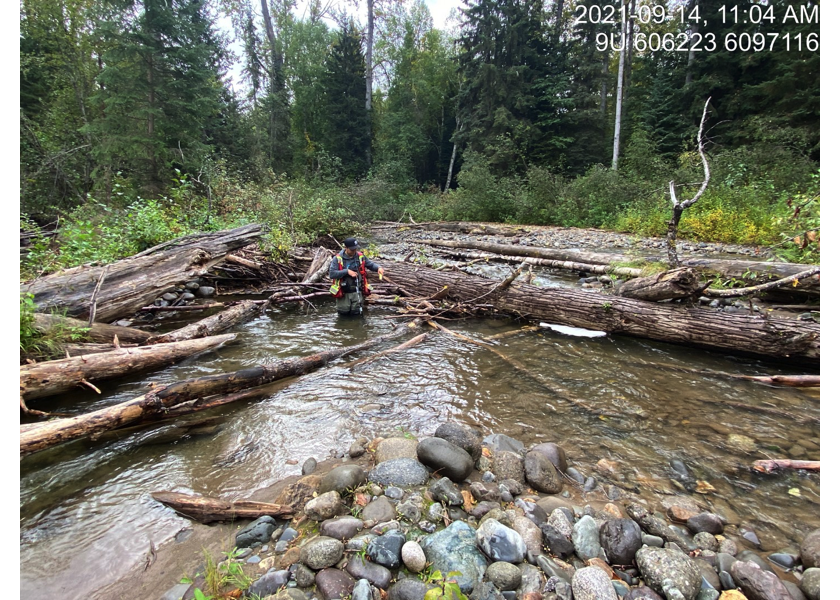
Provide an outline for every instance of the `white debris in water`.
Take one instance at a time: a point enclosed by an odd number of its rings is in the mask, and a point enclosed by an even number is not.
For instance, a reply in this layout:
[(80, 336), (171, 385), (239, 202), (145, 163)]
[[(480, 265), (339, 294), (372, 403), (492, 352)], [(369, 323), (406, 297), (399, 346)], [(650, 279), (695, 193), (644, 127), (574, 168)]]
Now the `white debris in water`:
[(559, 333), (573, 336), (584, 337), (599, 337), (606, 336), (608, 333), (601, 331), (589, 330), (587, 329), (547, 323), (542, 322), (538, 325), (541, 327), (548, 328)]

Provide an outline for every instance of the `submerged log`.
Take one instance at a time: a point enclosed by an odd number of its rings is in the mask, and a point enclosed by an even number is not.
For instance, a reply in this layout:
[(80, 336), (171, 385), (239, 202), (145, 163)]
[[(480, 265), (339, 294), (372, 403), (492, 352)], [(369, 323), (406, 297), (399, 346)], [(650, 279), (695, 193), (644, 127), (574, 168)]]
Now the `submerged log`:
[[(485, 242), (414, 239), (409, 242), (447, 248), (468, 248), (511, 256), (524, 256), (554, 260), (607, 265), (638, 260), (639, 257), (621, 254), (596, 252), (570, 248), (565, 249), (536, 247), (508, 244), (498, 244)], [(798, 274), (814, 266), (801, 264), (701, 258), (688, 258), (681, 260), (682, 266), (694, 268), (702, 272), (716, 274), (728, 279), (742, 279), (747, 272), (755, 283), (762, 283)], [(786, 285), (779, 289), (790, 291), (819, 293), (819, 278), (811, 278), (796, 285)], [(657, 255), (643, 258), (651, 262), (667, 260), (665, 256)]]
[(790, 469), (799, 469), (820, 472), (820, 461), (791, 460), (791, 459), (771, 459), (767, 460), (760, 460), (754, 461), (751, 468), (756, 472), (765, 473), (771, 473), (777, 470)]
[[(21, 286), (21, 293), (32, 293), (39, 312), (53, 309), (64, 310), (69, 316), (88, 319), (92, 294), (97, 284), (101, 283), (97, 297), (97, 318), (106, 321), (125, 316), (150, 303), (161, 294), (189, 279), (200, 276), (213, 266), (224, 260), (228, 252), (246, 245), (261, 235), (262, 227), (258, 223), (234, 229), (210, 234), (186, 236), (106, 266), (88, 266), (78, 267), (43, 277)], [(106, 268), (108, 275), (99, 281)]]
[[(494, 293), (493, 305), (498, 310), (536, 320), (717, 350), (732, 351), (783, 358), (792, 357), (807, 362), (818, 362), (820, 355), (820, 324), (792, 320), (773, 316), (768, 317), (723, 313), (705, 308), (647, 302), (605, 295), (592, 291), (561, 288), (544, 288), (522, 283), (515, 283), (506, 289)], [(449, 286), (449, 300), (464, 303), (485, 297), (496, 287), (497, 282), (458, 272), (440, 272), (429, 268), (386, 260), (384, 266), (392, 281), (418, 296), (431, 295), (444, 286)]]
[(649, 301), (656, 301), (679, 298), (685, 298), (697, 296), (706, 288), (708, 284), (704, 284), (693, 269), (687, 267), (683, 267), (646, 277), (642, 277), (623, 282), (614, 292), (617, 296)]
[(165, 386), (160, 386), (137, 398), (87, 414), (45, 422), (39, 427), (25, 430), (21, 429), (20, 440), (20, 455), (24, 456), (71, 440), (84, 438), (97, 433), (136, 423), (145, 418), (194, 399), (217, 394), (227, 394), (312, 371), (338, 358), (401, 336), (417, 328), (417, 322), (397, 327), (392, 333), (374, 338), (353, 346), (328, 350), (301, 358), (284, 360), (275, 363), (252, 367), (229, 373), (225, 373), (181, 381)]
[(64, 331), (87, 329), (85, 336), (90, 342), (112, 343), (116, 335), (121, 342), (141, 344), (147, 343), (153, 334), (136, 328), (124, 327), (95, 322), (90, 328), (87, 322), (73, 318), (41, 313), (34, 313), (34, 327), (38, 330), (45, 333), (54, 328), (59, 328)]
[(222, 345), (236, 338), (235, 333), (194, 340), (132, 348), (124, 348), (103, 353), (93, 354), (20, 366), (20, 389), (21, 397), (26, 400), (54, 395), (70, 390), (80, 385), (90, 386), (90, 382), (118, 377), (146, 369), (161, 367), (186, 357)]
[(294, 518), (295, 511), (291, 506), (245, 500), (227, 501), (211, 497), (190, 495), (171, 491), (161, 491), (151, 493), (153, 499), (173, 509), (178, 513), (203, 523), (208, 523), (216, 521), (229, 521), (235, 519), (255, 519), (264, 515), (285, 519)]
[(154, 337), (150, 342), (154, 344), (177, 342), (186, 340), (212, 336), (224, 331), (237, 324), (248, 320), (256, 316), (261, 310), (262, 304), (254, 301), (244, 301), (216, 314), (174, 331)]

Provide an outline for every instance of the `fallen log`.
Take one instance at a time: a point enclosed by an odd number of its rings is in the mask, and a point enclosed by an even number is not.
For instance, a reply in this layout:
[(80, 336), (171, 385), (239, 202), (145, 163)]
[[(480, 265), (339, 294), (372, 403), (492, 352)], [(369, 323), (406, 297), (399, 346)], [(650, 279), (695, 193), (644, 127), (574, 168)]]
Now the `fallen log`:
[(24, 401), (59, 394), (81, 385), (93, 387), (90, 382), (118, 377), (141, 370), (157, 368), (209, 349), (218, 347), (235, 339), (235, 333), (201, 339), (132, 348), (123, 348), (103, 353), (80, 356), (28, 365), (21, 365), (20, 370), (20, 393)]
[[(595, 252), (569, 248), (565, 249), (536, 247), (510, 244), (499, 244), (484, 242), (412, 239), (410, 243), (423, 244), (435, 247), (475, 249), (510, 256), (520, 256), (606, 265), (630, 262), (640, 258), (623, 254)], [(737, 260), (695, 258), (681, 259), (682, 266), (694, 268), (701, 272), (716, 274), (728, 279), (743, 279), (746, 273), (758, 284), (798, 274), (813, 267), (813, 265)], [(780, 288), (789, 291), (819, 293), (819, 280), (812, 278), (796, 286), (786, 285)], [(641, 257), (652, 262), (667, 262), (667, 257), (661, 254)]]
[(681, 298), (697, 297), (709, 284), (703, 283), (693, 269), (687, 267), (683, 267), (646, 277), (641, 277), (627, 281), (618, 286), (613, 293), (617, 296), (655, 302), (662, 300)]
[(136, 348), (138, 344), (120, 344), (118, 347), (113, 344), (99, 343), (68, 343), (63, 347), (68, 358), (113, 351), (118, 348)]
[(260, 313), (262, 307), (261, 303), (253, 301), (244, 301), (216, 314), (171, 332), (157, 336), (151, 339), (149, 343), (156, 344), (178, 342), (186, 340), (212, 336), (224, 331), (237, 324), (248, 320)]
[[(601, 294), (593, 291), (562, 288), (542, 288), (522, 283), (514, 283), (509, 288), (495, 292), (493, 306), (500, 311), (536, 320), (723, 351), (736, 351), (757, 355), (785, 358), (794, 358), (811, 363), (818, 362), (820, 354), (820, 324), (781, 318), (724, 313), (705, 308), (647, 302)], [(418, 296), (431, 295), (445, 286), (449, 287), (448, 301), (466, 303), (485, 296), (496, 286), (497, 282), (458, 272), (441, 272), (425, 267), (393, 261), (383, 261), (390, 280)]]
[[(156, 297), (187, 280), (202, 275), (225, 258), (228, 252), (246, 245), (261, 235), (262, 227), (258, 223), (226, 231), (189, 236), (175, 240), (106, 266), (84, 266), (49, 275), (21, 285), (20, 293), (32, 293), (39, 311), (44, 312), (53, 309), (64, 311), (70, 316), (85, 319), (90, 318), (90, 300), (97, 283), (102, 282), (97, 297), (97, 318), (104, 322), (132, 314), (138, 309), (151, 303)], [(107, 278), (100, 278), (107, 268)]]
[(758, 460), (754, 461), (751, 468), (756, 472), (769, 474), (777, 470), (788, 469), (799, 469), (820, 472), (820, 461), (790, 460), (792, 459), (770, 459), (768, 460)]
[[(303, 286), (307, 284), (319, 282), (328, 272), (333, 256), (329, 251), (320, 246), (315, 252), (309, 268), (303, 279), (299, 285)], [(300, 296), (302, 300), (304, 295), (299, 287), (294, 287), (289, 290), (277, 292), (269, 298), (269, 302), (276, 303), (279, 301), (286, 302), (290, 301), (289, 296)]]
[(34, 313), (34, 327), (45, 334), (54, 328), (59, 328), (65, 331), (87, 329), (85, 336), (90, 342), (112, 343), (116, 335), (121, 342), (145, 344), (154, 334), (134, 328), (124, 327), (95, 322), (89, 328), (87, 322), (73, 318), (41, 313)]
[(255, 519), (263, 515), (284, 519), (290, 519), (294, 517), (295, 512), (291, 506), (245, 500), (227, 501), (211, 497), (191, 495), (168, 491), (161, 491), (151, 493), (153, 499), (173, 509), (180, 514), (203, 523), (208, 523), (216, 521), (228, 521), (236, 519)]
[(558, 269), (597, 274), (613, 274), (625, 277), (641, 277), (644, 273), (644, 269), (628, 267), (617, 267), (610, 265), (595, 264), (571, 261), (555, 260), (540, 258), (503, 255), (485, 252), (471, 252), (459, 250), (438, 250), (444, 254), (476, 261), (482, 260), (520, 264), (524, 262), (530, 265), (544, 266)]
[(783, 287), (789, 284), (794, 286), (798, 286), (802, 282), (809, 278), (819, 275), (820, 271), (820, 267), (816, 266), (784, 278), (759, 285), (742, 288), (728, 289), (724, 290), (720, 289), (710, 289), (705, 292), (707, 296), (716, 297), (735, 297), (756, 294), (773, 289)]
[(150, 312), (170, 312), (193, 311), (204, 311), (225, 306), (225, 304), (221, 302), (210, 302), (212, 303), (190, 305), (170, 306), (158, 306), (154, 305), (142, 307), (137, 311)]
[[(136, 423), (149, 416), (163, 412), (184, 402), (216, 394), (228, 394), (288, 377), (307, 373), (345, 355), (363, 350), (389, 340), (397, 338), (415, 329), (419, 325), (417, 321), (397, 327), (393, 332), (352, 346), (324, 351), (301, 358), (285, 360), (270, 364), (247, 368), (234, 372), (208, 376), (176, 382), (166, 386), (158, 386), (140, 397), (79, 416), (48, 421), (36, 428), (20, 431), (20, 455), (24, 456), (72, 440), (84, 438), (97, 433)], [(205, 338), (194, 342), (206, 341), (213, 338)]]

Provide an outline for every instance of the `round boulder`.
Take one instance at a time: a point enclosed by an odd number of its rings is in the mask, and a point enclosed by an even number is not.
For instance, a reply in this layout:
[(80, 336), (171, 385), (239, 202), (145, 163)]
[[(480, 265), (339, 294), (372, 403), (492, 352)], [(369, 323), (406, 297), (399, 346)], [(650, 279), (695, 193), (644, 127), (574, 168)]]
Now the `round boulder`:
[(556, 469), (548, 457), (534, 449), (526, 454), (524, 461), (524, 470), (526, 481), (536, 490), (543, 493), (554, 494), (559, 493), (562, 489), (562, 482)]
[(321, 521), (332, 518), (338, 514), (342, 507), (341, 498), (338, 492), (331, 491), (325, 494), (320, 495), (306, 503), (304, 507), (304, 514), (311, 519), (317, 521)]
[(489, 565), (486, 571), (486, 576), (500, 591), (509, 591), (516, 590), (519, 586), (522, 580), (522, 572), (517, 566), (511, 563), (502, 561), (498, 561)]
[(435, 471), (455, 482), (461, 482), (469, 476), (473, 469), (473, 461), (471, 457), (465, 450), (442, 438), (431, 437), (423, 440), (417, 445), (417, 455), (420, 462)]
[(428, 479), (428, 472), (424, 466), (416, 460), (411, 458), (399, 458), (379, 463), (375, 466), (368, 475), (368, 479), (373, 482), (382, 485), (387, 486), (391, 485), (401, 487), (424, 485)]
[(555, 468), (562, 472), (566, 471), (568, 467), (565, 451), (558, 445), (555, 443), (547, 442), (536, 445), (530, 451), (542, 453), (552, 464)]
[(338, 540), (334, 538), (325, 536), (318, 536), (313, 538), (301, 548), (300, 560), (306, 566), (314, 570), (318, 570), (333, 566), (341, 560), (344, 550), (344, 545)]
[(319, 487), (319, 494), (323, 494), (334, 490), (340, 494), (349, 490), (353, 490), (364, 482), (366, 478), (366, 472), (358, 465), (349, 464), (337, 466), (324, 476)]
[(637, 551), (642, 547), (642, 534), (639, 526), (634, 520), (621, 518), (605, 522), (600, 529), (600, 542), (609, 563), (617, 565), (632, 565)]
[(471, 457), (474, 463), (481, 457), (481, 438), (471, 430), (466, 427), (453, 423), (444, 423), (435, 430), (434, 437), (443, 439), (465, 450)]
[(413, 541), (408, 541), (402, 546), (401, 553), (402, 560), (408, 570), (414, 573), (419, 573), (426, 567), (426, 559), (424, 551), (417, 541)]
[(476, 545), (489, 557), (494, 561), (501, 561), (513, 563), (521, 563), (525, 558), (527, 549), (523, 539), (519, 533), (494, 519), (490, 518), (483, 521), (476, 531)]
[(694, 598), (701, 588), (702, 578), (700, 573), (694, 563), (684, 554), (678, 550), (645, 546), (637, 551), (635, 559), (642, 573), (645, 582), (656, 591), (664, 594), (663, 584), (668, 580), (687, 598)]
[(594, 566), (590, 566), (577, 570), (572, 577), (572, 589), (575, 600), (619, 600), (608, 575), (601, 568)]
[(806, 570), (813, 567), (820, 567), (820, 529), (809, 532), (801, 543), (800, 548), (801, 560)]
[(404, 458), (417, 459), (416, 448), (418, 444), (418, 440), (401, 437), (392, 437), (384, 439), (376, 446), (375, 457), (376, 464), (382, 463), (399, 458)]
[(499, 451), (494, 455), (492, 464), (491, 471), (497, 480), (501, 481), (509, 479), (525, 485), (525, 475), (522, 457), (517, 453), (506, 451)]

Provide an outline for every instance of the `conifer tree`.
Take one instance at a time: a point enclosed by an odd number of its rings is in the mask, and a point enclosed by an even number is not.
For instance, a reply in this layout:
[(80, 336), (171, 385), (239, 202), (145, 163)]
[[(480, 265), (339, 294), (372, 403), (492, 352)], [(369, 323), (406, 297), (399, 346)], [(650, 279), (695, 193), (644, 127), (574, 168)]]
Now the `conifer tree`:
[(365, 107), (365, 67), (361, 36), (353, 23), (343, 25), (336, 40), (331, 47), (326, 64), (325, 87), (325, 107), (327, 118), (327, 127), (325, 144), (329, 152), (341, 160), (345, 175), (352, 178), (361, 178), (367, 171), (367, 158), (371, 146), (369, 114)]

